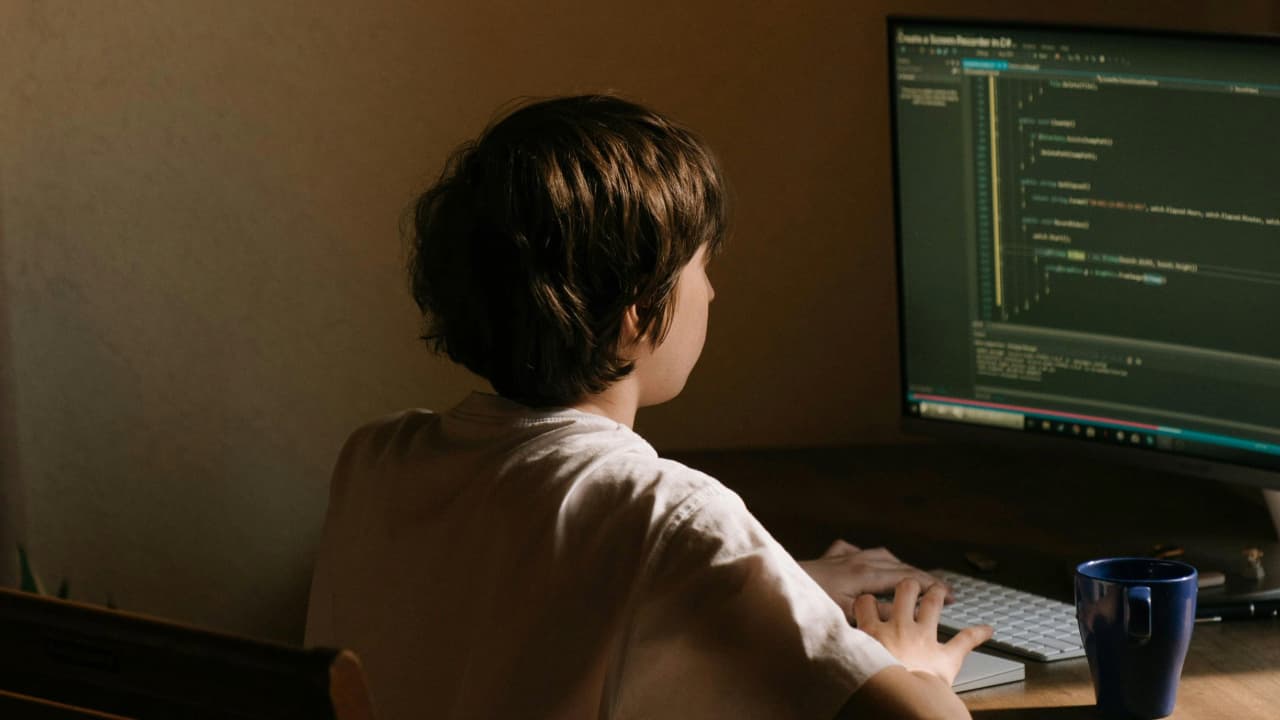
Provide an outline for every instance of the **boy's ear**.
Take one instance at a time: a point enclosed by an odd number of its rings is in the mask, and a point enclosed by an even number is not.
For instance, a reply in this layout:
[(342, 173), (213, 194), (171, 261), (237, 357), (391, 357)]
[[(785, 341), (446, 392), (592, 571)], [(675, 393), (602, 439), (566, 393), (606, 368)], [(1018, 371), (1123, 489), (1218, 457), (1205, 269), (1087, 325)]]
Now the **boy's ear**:
[(624, 351), (636, 345), (641, 339), (639, 328), (639, 320), (636, 305), (633, 304), (628, 306), (623, 315), (621, 329), (619, 336), (619, 347)]

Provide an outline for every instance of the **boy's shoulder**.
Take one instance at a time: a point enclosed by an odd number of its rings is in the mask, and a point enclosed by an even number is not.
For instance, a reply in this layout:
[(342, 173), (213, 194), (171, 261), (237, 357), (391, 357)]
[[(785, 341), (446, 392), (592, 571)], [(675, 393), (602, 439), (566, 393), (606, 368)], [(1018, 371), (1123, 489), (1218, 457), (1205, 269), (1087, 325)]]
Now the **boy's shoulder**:
[(724, 486), (710, 475), (672, 459), (662, 457), (652, 445), (632, 429), (603, 418), (593, 416), (576, 418), (563, 424), (544, 427), (537, 439), (528, 442), (520, 459), (532, 465), (555, 467), (555, 473), (574, 485), (577, 491), (594, 491), (627, 496), (643, 504), (651, 502), (656, 506), (678, 505), (695, 496), (725, 490)]
[(660, 494), (668, 503), (685, 503), (696, 497), (702, 497), (721, 492), (728, 492), (724, 485), (714, 477), (675, 460), (638, 452), (606, 450), (602, 452), (600, 466), (597, 474), (607, 481), (625, 484), (632, 491)]
[(473, 412), (475, 402), (462, 404), (444, 413), (418, 408), (397, 411), (363, 424), (351, 433), (343, 448), (339, 462), (366, 464), (373, 459), (417, 454), (466, 453), (487, 446), (504, 457), (493, 457), (508, 469), (520, 467), (523, 472), (546, 472), (595, 485), (614, 486), (632, 492), (661, 491), (667, 498), (727, 489), (715, 478), (675, 460), (664, 458), (641, 436), (629, 428), (608, 419), (580, 412), (547, 412), (518, 417)]
[(339, 466), (350, 462), (363, 455), (381, 454), (394, 445), (403, 444), (439, 422), (441, 416), (433, 411), (417, 408), (412, 408), (391, 413), (365, 422), (350, 433), (342, 445), (338, 462)]

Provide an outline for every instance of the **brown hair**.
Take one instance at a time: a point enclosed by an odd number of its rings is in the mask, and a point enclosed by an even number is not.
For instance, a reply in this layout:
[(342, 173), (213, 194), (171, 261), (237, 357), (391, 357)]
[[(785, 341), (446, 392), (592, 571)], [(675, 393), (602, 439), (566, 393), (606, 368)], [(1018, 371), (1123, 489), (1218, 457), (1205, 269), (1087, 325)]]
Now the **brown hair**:
[(626, 376), (633, 367), (618, 355), (623, 313), (636, 306), (641, 335), (657, 346), (669, 326), (677, 275), (705, 242), (710, 253), (718, 252), (726, 234), (727, 210), (719, 167), (709, 150), (689, 130), (648, 109), (613, 96), (587, 95), (534, 102), (506, 115), (452, 155), (439, 181), (419, 198), (415, 207), (410, 270), (412, 294), (424, 316), (426, 344), (489, 380), (499, 394), (532, 407), (568, 405)]

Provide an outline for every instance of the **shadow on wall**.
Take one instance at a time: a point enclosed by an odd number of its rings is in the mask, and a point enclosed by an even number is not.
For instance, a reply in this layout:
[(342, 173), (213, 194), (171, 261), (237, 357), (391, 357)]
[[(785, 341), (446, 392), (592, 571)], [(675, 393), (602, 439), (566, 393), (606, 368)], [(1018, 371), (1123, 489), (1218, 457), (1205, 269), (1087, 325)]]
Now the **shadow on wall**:
[(4, 178), (0, 175), (0, 586), (17, 586), (16, 545), (23, 536), (25, 522), (26, 498), (18, 455), (15, 394), (16, 386), (12, 370), (10, 322), (10, 307), (6, 269), (10, 266), (6, 259), (4, 211)]

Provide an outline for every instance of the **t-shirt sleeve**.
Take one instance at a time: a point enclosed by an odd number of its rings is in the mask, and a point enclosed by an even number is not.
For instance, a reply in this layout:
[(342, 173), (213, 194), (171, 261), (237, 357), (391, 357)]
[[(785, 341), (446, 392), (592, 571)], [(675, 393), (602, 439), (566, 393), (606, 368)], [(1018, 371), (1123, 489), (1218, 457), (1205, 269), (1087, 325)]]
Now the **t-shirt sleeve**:
[(850, 626), (842, 610), (751, 515), (738, 496), (710, 478), (710, 483), (685, 501), (661, 533), (645, 578), (617, 676), (612, 716), (620, 718), (661, 717), (702, 718), (832, 718), (866, 679), (898, 661), (875, 639)]

